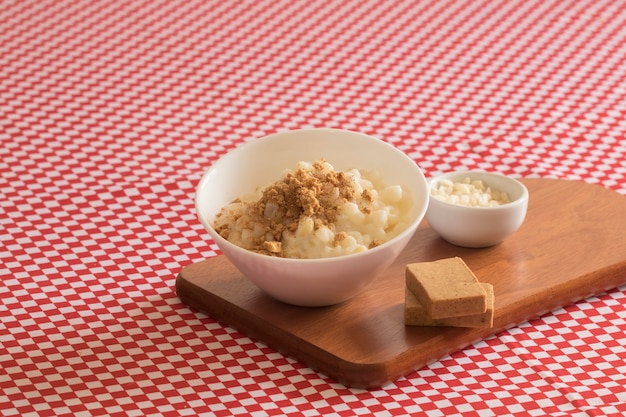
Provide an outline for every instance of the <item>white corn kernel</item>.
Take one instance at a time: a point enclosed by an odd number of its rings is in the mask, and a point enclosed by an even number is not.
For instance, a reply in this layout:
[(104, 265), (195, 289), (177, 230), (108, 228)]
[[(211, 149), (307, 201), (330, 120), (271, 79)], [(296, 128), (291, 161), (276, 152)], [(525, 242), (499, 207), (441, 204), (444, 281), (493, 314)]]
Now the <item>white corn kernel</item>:
[(436, 187), (431, 188), (431, 196), (437, 199), (451, 204), (472, 207), (492, 207), (510, 202), (508, 195), (503, 192), (492, 190), (490, 187), (486, 187), (481, 180), (475, 180), (471, 181), (466, 177), (456, 183), (446, 179), (440, 180)]

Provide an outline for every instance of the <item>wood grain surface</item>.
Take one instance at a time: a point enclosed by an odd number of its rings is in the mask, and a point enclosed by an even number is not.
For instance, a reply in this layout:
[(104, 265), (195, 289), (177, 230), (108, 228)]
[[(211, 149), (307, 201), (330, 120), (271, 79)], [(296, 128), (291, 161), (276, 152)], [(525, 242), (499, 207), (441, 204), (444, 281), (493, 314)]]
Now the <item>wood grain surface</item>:
[[(498, 332), (584, 298), (626, 283), (626, 197), (601, 187), (581, 182), (544, 179), (524, 179), (531, 195), (526, 221), (518, 231), (500, 244), (490, 248), (472, 249), (454, 246), (440, 239), (424, 221), (409, 244), (389, 270), (356, 298), (335, 306), (310, 308), (292, 306), (270, 298), (239, 273), (223, 255), (183, 267), (176, 279), (176, 289), (181, 301), (298, 360), (348, 386), (372, 389), (382, 386), (449, 354)], [(403, 321), (404, 271), (407, 263), (435, 260), (460, 255), (480, 281), (493, 284), (495, 295), (494, 327), (481, 329), (405, 326)]]

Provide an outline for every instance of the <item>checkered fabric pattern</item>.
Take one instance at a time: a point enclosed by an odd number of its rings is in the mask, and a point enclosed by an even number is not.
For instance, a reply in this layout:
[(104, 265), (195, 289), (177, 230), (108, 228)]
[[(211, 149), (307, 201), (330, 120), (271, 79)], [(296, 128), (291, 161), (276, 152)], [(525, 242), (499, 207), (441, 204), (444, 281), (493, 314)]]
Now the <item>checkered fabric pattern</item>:
[(380, 137), (409, 154), (429, 176), (449, 170), (480, 168), (520, 177), (564, 178), (591, 182), (626, 195), (626, 4), (622, 1), (317, 1), (50, 1), (0, 1), (0, 416), (53, 416), (368, 415), (494, 416), (515, 415), (621, 415), (626, 412), (626, 287), (611, 290), (491, 337), (415, 372), (379, 390), (364, 391), (346, 388), (300, 363), (182, 304), (174, 292), (174, 279), (183, 266), (219, 254), (197, 220), (193, 207), (194, 187), (210, 163), (239, 144), (277, 131), (306, 127), (341, 127)]

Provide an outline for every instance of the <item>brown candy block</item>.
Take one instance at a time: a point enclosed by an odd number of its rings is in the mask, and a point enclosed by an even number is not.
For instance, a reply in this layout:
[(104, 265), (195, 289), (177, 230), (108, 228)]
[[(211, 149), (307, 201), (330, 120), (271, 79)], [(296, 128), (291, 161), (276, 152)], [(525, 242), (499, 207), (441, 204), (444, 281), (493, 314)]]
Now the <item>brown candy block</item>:
[(485, 313), (487, 306), (485, 292), (473, 273), (461, 258), (453, 257), (430, 262), (424, 262), (408, 264), (405, 271), (406, 285), (419, 301), (431, 318), (436, 319)]
[(485, 327), (489, 328), (493, 327), (494, 307), (494, 296), (493, 285), (486, 283), (480, 283), (486, 294), (487, 309), (484, 313), (438, 319), (431, 318), (415, 296), (408, 288), (405, 288), (405, 324), (412, 326), (441, 326), (478, 328)]

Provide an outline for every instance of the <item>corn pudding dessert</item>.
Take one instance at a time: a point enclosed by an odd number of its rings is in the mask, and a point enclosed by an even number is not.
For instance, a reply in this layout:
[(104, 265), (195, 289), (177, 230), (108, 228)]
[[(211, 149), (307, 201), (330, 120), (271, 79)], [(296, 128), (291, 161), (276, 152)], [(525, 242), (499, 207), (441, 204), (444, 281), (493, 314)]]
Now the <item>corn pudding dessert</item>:
[(267, 255), (290, 258), (324, 258), (341, 256), (361, 252), (377, 246), (395, 237), (409, 226), (410, 194), (400, 185), (385, 185), (378, 171), (367, 172), (354, 169), (337, 172), (332, 165), (323, 158), (312, 163), (303, 161), (299, 162), (294, 170), (286, 170), (281, 178), (251, 196), (239, 198), (226, 205), (215, 217), (214, 228), (224, 238), (234, 244), (248, 250)]

